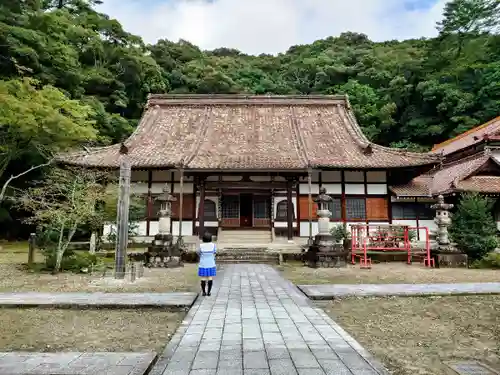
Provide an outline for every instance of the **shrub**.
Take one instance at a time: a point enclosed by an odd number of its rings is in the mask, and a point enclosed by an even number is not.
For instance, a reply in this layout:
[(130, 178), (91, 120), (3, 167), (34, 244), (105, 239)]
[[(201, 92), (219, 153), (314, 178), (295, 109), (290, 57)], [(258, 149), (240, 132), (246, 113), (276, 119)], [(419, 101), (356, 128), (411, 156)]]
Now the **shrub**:
[(467, 193), (462, 196), (455, 212), (452, 218), (452, 223), (450, 229), (450, 234), (453, 241), (457, 244), (458, 248), (466, 253), (471, 261), (478, 260), (494, 250), (498, 244), (498, 240), (496, 236), (496, 224), (492, 215), (492, 203), (490, 199), (481, 196), (475, 193)]
[(497, 253), (493, 252), (488, 254), (481, 259), (474, 262), (471, 266), (473, 268), (485, 268), (496, 269), (500, 269), (500, 253)]
[[(61, 270), (76, 272), (88, 272), (92, 266), (96, 266), (100, 263), (100, 259), (95, 254), (76, 252), (72, 250), (67, 250), (63, 256), (61, 263)], [(55, 247), (50, 247), (43, 250), (45, 257), (45, 262), (46, 270), (53, 271), (56, 265), (56, 257), (57, 251)]]
[(333, 237), (335, 242), (340, 244), (343, 240), (351, 238), (350, 237), (350, 233), (344, 225), (340, 224), (330, 229), (330, 232)]

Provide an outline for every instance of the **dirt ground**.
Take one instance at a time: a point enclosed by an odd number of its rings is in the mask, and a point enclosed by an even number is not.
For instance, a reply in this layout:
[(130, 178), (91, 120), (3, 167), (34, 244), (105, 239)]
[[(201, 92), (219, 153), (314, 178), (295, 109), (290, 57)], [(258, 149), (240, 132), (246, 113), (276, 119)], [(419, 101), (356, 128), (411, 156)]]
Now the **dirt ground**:
[[(197, 290), (198, 279), (196, 264), (185, 264), (184, 267), (171, 269), (159, 268), (145, 269), (143, 278), (137, 279), (135, 283), (126, 283), (122, 285), (117, 285), (113, 283), (102, 282), (102, 272), (91, 275), (66, 272), (55, 275), (48, 273), (30, 271), (22, 264), (27, 262), (28, 257), (27, 252), (23, 250), (9, 248), (4, 246), (0, 253), (0, 292), (21, 292), (26, 291), (49, 292), (92, 292), (96, 291), (105, 292), (161, 292), (190, 291)], [(43, 256), (38, 251), (35, 258), (35, 262), (43, 262)]]
[(83, 311), (62, 309), (34, 309), (0, 309), (0, 351), (39, 351), (43, 352), (76, 351), (161, 351), (169, 340), (184, 317), (186, 312), (170, 312), (155, 310), (87, 310)]
[(368, 298), (350, 299), (319, 303), (343, 328), (351, 334), (366, 348), (379, 359), (387, 365), (394, 375), (435, 375), (448, 374), (447, 369), (443, 362), (454, 360), (479, 360), (500, 371), (500, 296), (459, 296), (455, 297)]
[(412, 284), (435, 283), (455, 283), (478, 282), (500, 282), (500, 270), (470, 269), (430, 269), (417, 264), (409, 265), (393, 262), (395, 263), (386, 263), (374, 264), (371, 269), (360, 269), (358, 265), (349, 265), (344, 268), (322, 268), (315, 269), (302, 266), (300, 263), (288, 263), (279, 268), (282, 272), (284, 277), (296, 284), (380, 284), (407, 283)]

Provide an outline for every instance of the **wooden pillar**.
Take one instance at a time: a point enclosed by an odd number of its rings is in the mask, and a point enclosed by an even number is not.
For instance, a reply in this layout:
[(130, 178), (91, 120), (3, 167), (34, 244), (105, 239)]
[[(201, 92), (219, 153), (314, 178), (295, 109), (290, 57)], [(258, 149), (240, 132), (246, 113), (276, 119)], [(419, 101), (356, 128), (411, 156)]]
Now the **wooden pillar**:
[(178, 238), (182, 238), (182, 231), (183, 213), (183, 197), (184, 193), (183, 193), (184, 173), (184, 169), (180, 168), (180, 189), (179, 208), (179, 231)]
[(126, 260), (126, 256), (128, 241), (130, 194), (131, 166), (127, 154), (127, 150), (125, 149), (120, 157), (119, 196), (117, 206), (117, 238), (115, 254), (115, 279), (124, 279), (125, 275)]
[(199, 238), (202, 238), (204, 233), (205, 228), (204, 227), (204, 212), (205, 190), (205, 181), (204, 177), (201, 177), (200, 180), (199, 184), (200, 196), (200, 200), (198, 213), (199, 227)]
[(146, 216), (147, 214), (146, 223), (146, 235), (150, 237), (150, 225), (152, 214), (153, 205), (152, 196), (152, 172), (150, 169), (148, 172), (148, 188), (147, 199), (147, 203)]
[(310, 168), (308, 171), (308, 206), (309, 226), (309, 240), (312, 241), (312, 214), (313, 210), (312, 193), (312, 172)]
[(287, 181), (287, 226), (288, 240), (293, 240), (293, 213), (292, 194), (292, 188), (293, 182), (290, 178)]

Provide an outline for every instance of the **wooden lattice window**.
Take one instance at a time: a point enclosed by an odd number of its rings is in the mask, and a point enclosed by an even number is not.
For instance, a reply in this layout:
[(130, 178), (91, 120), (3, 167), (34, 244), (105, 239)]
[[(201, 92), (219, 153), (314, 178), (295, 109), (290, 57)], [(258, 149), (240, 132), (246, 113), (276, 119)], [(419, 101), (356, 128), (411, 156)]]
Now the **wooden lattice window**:
[(217, 212), (216, 205), (214, 201), (209, 199), (205, 199), (204, 202), (204, 216), (203, 216), (205, 220), (217, 220)]
[(385, 221), (389, 219), (388, 210), (388, 198), (378, 198), (370, 197), (366, 199), (367, 212), (367, 216), (368, 220), (373, 221)]
[(417, 218), (418, 206), (414, 203), (393, 203), (392, 206), (392, 213), (393, 219), (400, 219), (413, 220)]
[(268, 219), (270, 216), (270, 208), (269, 199), (266, 197), (254, 197), (253, 212), (253, 217), (257, 219)]
[[(285, 221), (288, 219), (287, 212), (288, 204), (287, 200), (281, 200), (277, 205), (277, 209), (276, 220), (281, 221)], [(293, 201), (292, 203), (292, 220), (295, 220), (295, 214), (294, 210)]]
[(332, 197), (332, 201), (328, 203), (328, 209), (330, 210), (331, 214), (331, 219), (336, 220), (341, 220), (342, 218), (342, 209), (341, 198), (336, 197)]
[(366, 203), (365, 198), (346, 198), (346, 220), (366, 220)]
[(239, 218), (240, 216), (240, 210), (239, 197), (235, 195), (233, 196), (229, 195), (227, 196), (223, 196), (222, 199), (222, 218)]

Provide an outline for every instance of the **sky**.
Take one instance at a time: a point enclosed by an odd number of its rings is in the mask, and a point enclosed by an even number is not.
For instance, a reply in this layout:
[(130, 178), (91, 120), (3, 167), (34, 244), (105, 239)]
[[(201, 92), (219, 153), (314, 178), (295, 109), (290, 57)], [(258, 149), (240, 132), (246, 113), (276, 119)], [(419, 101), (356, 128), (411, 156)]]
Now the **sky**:
[(99, 6), (99, 10), (120, 21), (127, 31), (140, 36), (148, 43), (153, 43), (160, 39), (175, 41), (182, 39), (187, 40), (203, 49), (213, 49), (221, 47), (235, 48), (245, 53), (257, 55), (263, 53), (275, 54), (286, 51), (290, 46), (308, 43), (348, 31), (366, 34), (373, 41), (427, 37), (436, 36), (436, 22), (441, 20), (442, 11), (446, 0), (103, 0), (103, 4)]

